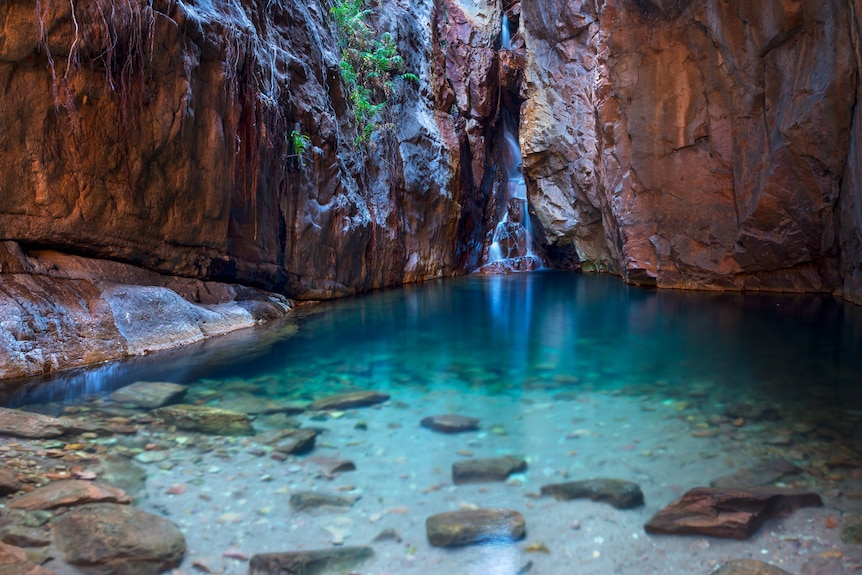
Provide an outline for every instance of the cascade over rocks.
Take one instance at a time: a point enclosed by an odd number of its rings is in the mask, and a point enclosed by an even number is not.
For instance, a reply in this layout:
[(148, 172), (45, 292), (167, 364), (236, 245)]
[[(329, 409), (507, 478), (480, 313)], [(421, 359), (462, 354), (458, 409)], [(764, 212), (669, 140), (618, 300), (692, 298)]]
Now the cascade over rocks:
[[(717, 0), (538, 0), (531, 2), (460, 0), (381, 1), (371, 16), (375, 29), (390, 31), (415, 82), (400, 82), (374, 136), (359, 148), (352, 104), (340, 70), (336, 30), (325, 2), (191, 2), (187, 0), (116, 4), (106, 0), (9, 0), (0, 4), (0, 139), (5, 169), (0, 191), (0, 378), (29, 375), (172, 347), (284, 315), (289, 298), (319, 299), (474, 270), (480, 263), (488, 231), (506, 209), (493, 200), (501, 182), (502, 112), (517, 116), (534, 247), (556, 268), (611, 271), (631, 283), (683, 288), (838, 292), (862, 304), (862, 125), (856, 105), (862, 95), (858, 2), (786, 0), (767, 5)], [(310, 138), (301, 159), (293, 148), (293, 130)], [(506, 13), (511, 39), (502, 49), (501, 20)]]

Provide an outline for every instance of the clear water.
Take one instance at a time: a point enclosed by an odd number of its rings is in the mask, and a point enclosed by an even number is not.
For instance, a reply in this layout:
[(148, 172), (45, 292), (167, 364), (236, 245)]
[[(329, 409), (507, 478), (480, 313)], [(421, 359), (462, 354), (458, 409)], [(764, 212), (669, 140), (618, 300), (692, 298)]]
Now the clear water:
[(694, 387), (714, 402), (751, 400), (860, 409), (862, 401), (862, 309), (824, 296), (658, 291), (627, 286), (614, 277), (548, 271), (510, 276), (473, 276), (409, 286), (299, 309), (299, 333), (279, 342), (277, 330), (250, 332), (173, 353), (30, 381), (22, 386), (5, 389), (4, 405), (72, 401), (78, 395), (105, 393), (136, 380), (167, 380), (184, 383), (236, 378), (266, 381), (266, 393), (274, 397), (310, 398), (351, 388), (398, 389), (432, 389), (438, 386), (460, 386), (488, 393), (527, 394), (533, 389), (604, 389), (635, 393), (689, 394)]
[[(181, 528), (189, 546), (179, 573), (194, 573), (197, 560), (226, 575), (246, 575), (248, 563), (221, 555), (228, 549), (259, 553), (369, 544), (385, 528), (397, 531), (399, 540), (372, 543), (376, 559), (352, 572), (374, 575), (451, 573), (461, 575), (710, 573), (720, 560), (755, 557), (799, 574), (811, 558), (838, 556), (848, 570), (862, 565), (862, 550), (841, 543), (841, 514), (862, 512), (862, 499), (842, 497), (842, 493), (862, 493), (859, 438), (862, 412), (862, 309), (827, 297), (648, 290), (625, 285), (616, 277), (546, 271), (502, 276), (474, 276), (415, 285), (297, 309), (293, 336), (288, 321), (174, 352), (28, 382), (5, 391), (4, 403), (59, 414), (68, 403), (81, 406), (77, 417), (99, 417), (109, 391), (141, 379), (190, 384), (188, 400), (215, 405), (255, 396), (277, 401), (308, 400), (351, 389), (377, 389), (393, 394), (386, 404), (338, 413), (296, 415), (301, 425), (324, 430), (312, 454), (275, 460), (254, 438), (210, 437), (139, 425), (136, 436), (98, 439), (110, 452), (132, 457), (153, 446), (166, 455), (162, 463), (146, 463), (146, 491), (134, 495), (142, 509), (167, 517)], [(643, 522), (687, 489), (774, 456), (788, 458), (806, 471), (788, 482), (824, 493), (826, 506), (798, 511), (788, 518), (769, 522), (747, 541), (645, 535)], [(524, 513), (528, 538), (514, 544), (443, 549), (428, 545), (424, 520), (432, 514), (471, 506), (509, 508)], [(646, 506), (625, 511), (589, 501), (560, 502), (536, 495), (542, 484), (593, 477), (619, 478), (637, 482), (645, 493)], [(515, 454), (529, 459), (529, 470), (506, 482), (453, 486), (449, 468), (455, 460)], [(309, 512), (290, 510), (289, 494), (310, 490), (359, 497), (350, 509)], [(455, 412), (482, 420), (478, 433), (436, 434), (418, 425), (423, 416)], [(780, 419), (731, 425), (725, 407), (743, 403), (776, 409)], [(320, 474), (317, 461), (348, 457), (358, 469), (332, 477)], [(253, 422), (259, 431), (285, 425), (284, 416), (260, 416)], [(80, 575), (75, 569), (55, 560), (47, 565), (60, 575)], [(717, 430), (719, 435), (698, 435), (703, 429)]]

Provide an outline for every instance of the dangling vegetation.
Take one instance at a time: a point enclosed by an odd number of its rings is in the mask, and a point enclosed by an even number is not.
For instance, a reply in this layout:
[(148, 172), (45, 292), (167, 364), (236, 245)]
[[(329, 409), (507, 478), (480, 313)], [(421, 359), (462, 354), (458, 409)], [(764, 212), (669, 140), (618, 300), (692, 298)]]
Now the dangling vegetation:
[(360, 144), (367, 141), (375, 131), (383, 127), (390, 128), (381, 124), (381, 113), (394, 93), (396, 80), (418, 81), (418, 77), (411, 73), (401, 73), (404, 63), (390, 32), (379, 33), (367, 21), (374, 15), (368, 0), (337, 0), (330, 10), (338, 29), (341, 58), (340, 65), (342, 76), (348, 89), (359, 131), (356, 142)]
[(290, 148), (291, 152), (290, 157), (298, 158), (298, 162), (301, 168), (305, 168), (303, 155), (310, 146), (311, 144), (311, 138), (307, 135), (295, 129), (290, 133)]

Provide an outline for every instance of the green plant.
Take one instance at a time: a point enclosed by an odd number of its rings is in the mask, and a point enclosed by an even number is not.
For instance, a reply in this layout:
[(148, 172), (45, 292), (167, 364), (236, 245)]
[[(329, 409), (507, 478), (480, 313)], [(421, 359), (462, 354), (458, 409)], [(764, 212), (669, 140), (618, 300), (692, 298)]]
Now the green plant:
[(290, 148), (291, 152), (290, 157), (297, 157), (301, 168), (305, 168), (303, 154), (311, 146), (311, 138), (307, 135), (302, 133), (295, 129), (290, 132)]
[(400, 79), (418, 82), (418, 76), (411, 73), (400, 73), (404, 63), (391, 33), (383, 32), (377, 40), (377, 32), (367, 20), (374, 15), (373, 10), (367, 7), (367, 0), (339, 0), (329, 9), (338, 29), (341, 57), (340, 66), (342, 77), (347, 87), (358, 129), (357, 145), (367, 141), (375, 131), (381, 127), (380, 116), (395, 91), (395, 82)]

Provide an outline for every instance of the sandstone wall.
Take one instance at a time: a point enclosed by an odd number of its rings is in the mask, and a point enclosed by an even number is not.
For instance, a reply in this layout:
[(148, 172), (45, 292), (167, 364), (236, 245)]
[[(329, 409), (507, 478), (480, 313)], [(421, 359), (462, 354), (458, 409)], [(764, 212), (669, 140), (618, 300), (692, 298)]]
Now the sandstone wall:
[(719, 0), (540, 0), (523, 4), (521, 25), (526, 41), (527, 66), (521, 137), (533, 206), (546, 243), (556, 247), (552, 253), (575, 255), (585, 267), (619, 272), (628, 281), (665, 287), (830, 291), (844, 285), (846, 298), (860, 299), (860, 210), (858, 120), (852, 113), (859, 96), (858, 5), (840, 1), (783, 0), (766, 4)]

